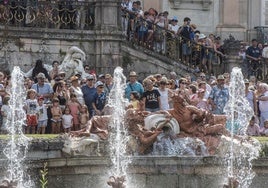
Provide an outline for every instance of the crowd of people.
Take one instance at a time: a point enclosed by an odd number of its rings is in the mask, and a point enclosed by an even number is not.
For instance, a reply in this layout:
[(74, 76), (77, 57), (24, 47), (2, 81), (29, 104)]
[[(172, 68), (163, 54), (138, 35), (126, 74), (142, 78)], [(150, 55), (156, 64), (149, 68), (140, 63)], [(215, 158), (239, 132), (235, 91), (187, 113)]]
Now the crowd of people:
[[(168, 57), (182, 62), (188, 66), (196, 68), (196, 72), (204, 72), (210, 75), (213, 74), (219, 74), (214, 68), (219, 67), (224, 71), (220, 73), (225, 73), (228, 69), (225, 61), (227, 56), (225, 47), (220, 37), (213, 33), (206, 35), (199, 30), (197, 24), (191, 23), (191, 17), (185, 17), (180, 19), (176, 16), (170, 16), (168, 11), (159, 12), (153, 8), (144, 11), (140, 1), (122, 0), (121, 7), (121, 19), (123, 33), (127, 36), (127, 39)], [(238, 55), (244, 60), (243, 65), (243, 71), (247, 79), (252, 75), (263, 81), (267, 76), (265, 72), (267, 69), (266, 65), (268, 56), (268, 44), (252, 39), (252, 45), (242, 41)]]
[[(41, 134), (49, 133), (56, 134), (60, 133), (80, 130), (86, 127), (88, 121), (94, 116), (109, 115), (109, 110), (105, 110), (109, 94), (113, 86), (113, 79), (111, 74), (95, 74), (88, 65), (83, 66), (88, 75), (85, 79), (78, 73), (69, 78), (65, 78), (65, 73), (61, 71), (56, 71), (59, 64), (57, 61), (52, 62), (53, 68), (49, 73), (44, 67), (41, 60), (37, 60), (35, 67), (30, 78), (25, 77), (25, 81), (24, 85), (27, 92), (24, 108), (27, 117), (25, 124), (25, 133), (32, 134), (36, 133)], [(160, 73), (146, 77), (143, 81), (138, 80), (138, 74), (134, 71), (130, 71), (125, 90), (125, 97), (129, 100), (129, 104), (127, 108), (133, 108), (140, 111), (155, 112), (162, 110), (169, 110), (173, 108), (173, 102), (172, 97), (175, 95), (182, 95), (186, 104), (195, 106), (213, 114), (224, 114), (224, 107), (229, 99), (229, 91), (230, 73), (225, 73), (216, 77), (201, 72), (197, 77), (193, 78), (190, 74), (186, 74), (184, 77), (178, 78), (176, 73), (171, 71), (169, 75), (164, 75)], [(259, 81), (252, 75), (249, 80), (245, 79), (245, 96), (254, 112), (252, 119), (249, 124), (248, 131), (248, 135), (268, 135), (268, 84)], [(9, 126), (6, 122), (8, 117), (9, 109), (8, 105), (10, 97), (9, 89), (11, 85), (10, 81), (10, 77), (1, 72), (0, 74), (1, 114), (1, 133), (7, 133)]]
[(181, 25), (176, 15), (169, 19), (169, 12), (167, 11), (159, 12), (153, 8), (146, 11), (142, 9), (140, 1), (123, 0), (121, 4), (122, 30), (129, 40), (137, 42), (137, 43), (157, 52), (170, 57), (181, 61), (186, 64), (197, 68), (201, 71), (209, 74), (213, 74), (213, 64), (222, 64), (225, 57), (224, 50), (221, 43), (221, 38), (211, 33), (207, 36), (198, 29), (196, 24), (192, 24), (190, 17), (183, 17)]
[[(200, 61), (200, 70), (196, 78), (192, 78), (189, 73), (183, 77), (179, 78), (175, 72), (170, 72), (169, 76), (161, 73), (149, 76), (142, 81), (138, 80), (138, 74), (134, 71), (130, 71), (125, 93), (125, 97), (129, 100), (129, 104), (128, 108), (133, 108), (141, 111), (154, 112), (161, 110), (168, 110), (173, 108), (173, 103), (172, 96), (179, 94), (185, 99), (185, 103), (215, 114), (224, 114), (224, 107), (229, 99), (229, 91), (230, 73), (225, 73), (221, 75), (214, 76), (213, 73), (212, 61), (216, 52), (218, 58), (225, 56), (221, 49), (220, 37), (210, 34), (208, 37), (204, 34), (199, 32), (195, 24), (191, 24), (191, 18), (185, 17), (181, 26), (178, 25), (178, 19), (175, 17), (169, 20), (167, 10), (159, 14), (155, 9), (151, 8), (147, 11), (142, 10), (140, 1), (123, 0), (121, 7), (123, 32), (143, 43), (154, 46), (165, 54), (169, 50), (164, 48), (167, 38), (163, 37), (169, 34), (159, 35), (158, 31), (165, 32), (169, 31), (170, 37), (173, 40), (180, 35), (181, 39), (182, 61), (188, 64), (193, 64), (193, 43), (197, 44), (201, 46), (199, 55)], [(87, 64), (83, 67), (88, 76), (84, 77), (78, 73), (67, 77), (67, 72), (59, 71), (60, 62), (56, 61), (52, 62), (53, 69), (49, 72), (44, 66), (42, 60), (37, 60), (34, 68), (30, 77), (25, 77), (25, 88), (27, 92), (24, 109), (26, 113), (27, 119), (25, 123), (25, 133), (32, 134), (38, 133), (42, 134), (49, 133), (56, 134), (60, 133), (80, 130), (86, 127), (88, 121), (94, 116), (100, 116), (105, 115), (110, 112), (105, 108), (109, 94), (113, 86), (113, 79), (111, 74), (96, 74)], [(254, 38), (251, 45), (246, 50), (245, 45), (241, 47), (239, 54), (245, 61), (246, 72), (245, 79), (245, 96), (254, 112), (252, 119), (249, 124), (248, 131), (248, 135), (268, 135), (268, 84), (260, 81), (259, 82), (256, 73), (260, 61), (266, 52), (264, 44), (264, 49)], [(7, 121), (9, 111), (10, 87), (10, 76), (0, 72), (0, 82), (1, 132), (6, 133), (8, 128)]]

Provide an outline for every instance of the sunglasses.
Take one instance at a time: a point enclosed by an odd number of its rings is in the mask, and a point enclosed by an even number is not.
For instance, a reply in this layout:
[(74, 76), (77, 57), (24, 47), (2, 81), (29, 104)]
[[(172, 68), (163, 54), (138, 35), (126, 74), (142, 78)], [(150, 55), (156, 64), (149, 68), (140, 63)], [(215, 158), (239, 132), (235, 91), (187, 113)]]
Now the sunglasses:
[(181, 82), (181, 84), (188, 84), (185, 82)]
[(166, 85), (166, 83), (164, 82), (160, 82), (161, 85)]

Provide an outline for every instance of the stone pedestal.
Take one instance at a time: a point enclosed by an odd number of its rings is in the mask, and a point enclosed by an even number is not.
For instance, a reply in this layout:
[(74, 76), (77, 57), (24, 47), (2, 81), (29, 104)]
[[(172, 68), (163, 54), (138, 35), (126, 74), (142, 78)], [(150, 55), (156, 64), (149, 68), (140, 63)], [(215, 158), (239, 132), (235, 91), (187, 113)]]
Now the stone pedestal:
[(243, 64), (243, 60), (238, 56), (236, 56), (230, 55), (226, 60), (226, 70), (227, 68), (226, 72), (231, 72), (234, 67), (238, 67), (242, 69)]

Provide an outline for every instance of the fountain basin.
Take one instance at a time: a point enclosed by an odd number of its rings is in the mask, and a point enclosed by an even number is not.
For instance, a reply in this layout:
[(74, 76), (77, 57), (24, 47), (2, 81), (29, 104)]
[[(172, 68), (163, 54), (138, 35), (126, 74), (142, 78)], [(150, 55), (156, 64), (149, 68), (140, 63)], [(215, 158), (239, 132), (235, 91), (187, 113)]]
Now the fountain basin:
[[(110, 187), (106, 184), (107, 178), (107, 172), (112, 164), (109, 159), (107, 149), (108, 145), (105, 141), (100, 143), (98, 148), (96, 143), (86, 147), (87, 153), (91, 156), (69, 156), (62, 152), (63, 141), (60, 137), (50, 139), (33, 139), (30, 144), (29, 150), (26, 163), (28, 165), (29, 173), (36, 183), (36, 187), (41, 187), (38, 185), (39, 179), (39, 171), (43, 166), (44, 162), (48, 162), (48, 179), (49, 183), (48, 187), (59, 188), (88, 188), (103, 188)], [(193, 157), (185, 156), (153, 156), (133, 156), (132, 162), (129, 166), (128, 171), (131, 177), (129, 181), (129, 188), (204, 188), (213, 188), (222, 187), (223, 183), (223, 178), (226, 177), (223, 173), (222, 159), (216, 156), (208, 156), (204, 157), (200, 156)], [(268, 183), (267, 179), (268, 173), (268, 158), (259, 158), (253, 162), (253, 168), (256, 174), (251, 187), (258, 188), (267, 187)], [(2, 153), (0, 156), (0, 177), (4, 177), (5, 167), (7, 162)], [(7, 140), (0, 140), (0, 145), (2, 148)]]

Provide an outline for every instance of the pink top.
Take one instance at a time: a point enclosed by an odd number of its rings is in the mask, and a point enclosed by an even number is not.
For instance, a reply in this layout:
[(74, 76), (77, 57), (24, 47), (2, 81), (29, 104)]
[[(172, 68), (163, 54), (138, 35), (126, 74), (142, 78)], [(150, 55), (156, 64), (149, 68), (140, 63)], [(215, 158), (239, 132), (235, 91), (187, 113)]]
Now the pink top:
[(70, 109), (71, 113), (71, 114), (73, 117), (73, 122), (76, 126), (77, 125), (80, 123), (79, 120), (79, 104), (77, 103), (69, 103), (68, 105)]

